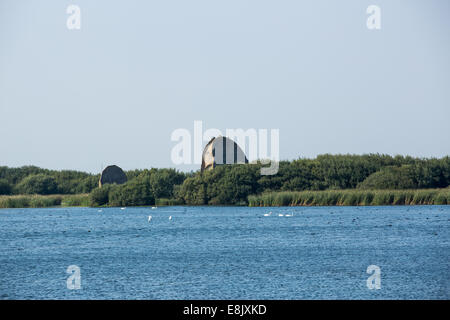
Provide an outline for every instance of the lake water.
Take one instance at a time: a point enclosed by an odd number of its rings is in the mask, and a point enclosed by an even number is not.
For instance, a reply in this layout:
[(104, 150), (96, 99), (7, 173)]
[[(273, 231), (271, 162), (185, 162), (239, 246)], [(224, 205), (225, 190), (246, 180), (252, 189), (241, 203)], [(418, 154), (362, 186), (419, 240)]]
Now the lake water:
[[(101, 209), (87, 208), (0, 209), (0, 299), (450, 299), (450, 206), (394, 206), (388, 207), (303, 207), (287, 208), (207, 207), (161, 207), (154, 210), (150, 208), (105, 208)], [(79, 266), (81, 274), (81, 290), (68, 290), (66, 280), (70, 275), (66, 272), (69, 265)], [(370, 275), (366, 272), (369, 265), (380, 266), (381, 289), (369, 290), (366, 283)], [(271, 211), (271, 216), (263, 216)]]

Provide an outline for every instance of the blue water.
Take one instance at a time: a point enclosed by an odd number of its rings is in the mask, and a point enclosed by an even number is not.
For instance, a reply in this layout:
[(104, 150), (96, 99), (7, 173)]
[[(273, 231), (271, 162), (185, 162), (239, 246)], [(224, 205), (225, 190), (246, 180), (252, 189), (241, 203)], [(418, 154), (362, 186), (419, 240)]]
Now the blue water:
[[(0, 209), (0, 299), (450, 299), (450, 206), (401, 206), (395, 207), (315, 207), (275, 208), (219, 207), (161, 207), (154, 210), (150, 208), (106, 208), (102, 209), (86, 208)], [(68, 290), (66, 281), (69, 276), (66, 272), (68, 265), (78, 265), (81, 271), (81, 290)], [(381, 267), (381, 289), (369, 290), (365, 282), (369, 276), (366, 271), (369, 264)], [(279, 217), (279, 213), (295, 215)], [(272, 210), (272, 216), (263, 216)], [(148, 215), (153, 217), (149, 224)]]

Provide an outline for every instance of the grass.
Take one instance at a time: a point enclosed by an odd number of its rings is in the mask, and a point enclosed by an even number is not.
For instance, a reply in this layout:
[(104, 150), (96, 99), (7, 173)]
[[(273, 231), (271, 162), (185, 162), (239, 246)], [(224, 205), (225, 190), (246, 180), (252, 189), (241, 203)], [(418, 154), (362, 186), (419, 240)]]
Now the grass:
[(76, 194), (74, 195), (64, 195), (62, 199), (61, 206), (64, 207), (87, 207), (90, 205), (89, 198), (89, 194)]
[(76, 195), (22, 195), (4, 196), (0, 196), (0, 208), (33, 208), (54, 207), (61, 206), (61, 207), (84, 206), (89, 206), (89, 194), (78, 194)]
[[(248, 203), (250, 207), (265, 206), (362, 206), (385, 205), (450, 205), (450, 188), (444, 189), (397, 190), (328, 190), (324, 191), (276, 192), (264, 193), (260, 195), (252, 195), (248, 197)], [(75, 195), (22, 195), (0, 196), (0, 208), (31, 208), (54, 207), (74, 207), (78, 206), (89, 207), (89, 194), (77, 194)], [(155, 204), (159, 206), (170, 205), (180, 205), (181, 203), (174, 199), (157, 199)]]
[(183, 204), (182, 201), (175, 199), (159, 198), (155, 200), (155, 205), (160, 206), (170, 206), (181, 205)]
[[(0, 208), (33, 208), (56, 207), (90, 207), (89, 194), (76, 194), (74, 195), (22, 195), (0, 196)], [(168, 206), (179, 205), (183, 204), (178, 200), (161, 198), (156, 200), (156, 205), (161, 206)]]
[(409, 190), (337, 190), (315, 191), (287, 192), (276, 192), (264, 193), (260, 195), (252, 195), (248, 197), (249, 206), (255, 207), (258, 206), (360, 206), (383, 205), (445, 205), (450, 204), (450, 188), (444, 189), (431, 189)]

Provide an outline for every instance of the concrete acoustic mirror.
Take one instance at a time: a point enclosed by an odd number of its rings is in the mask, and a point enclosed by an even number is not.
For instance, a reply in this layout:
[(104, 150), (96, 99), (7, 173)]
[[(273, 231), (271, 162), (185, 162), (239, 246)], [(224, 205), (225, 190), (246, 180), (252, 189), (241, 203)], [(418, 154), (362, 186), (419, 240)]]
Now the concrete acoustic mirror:
[(115, 165), (110, 165), (103, 170), (99, 181), (99, 185), (100, 189), (104, 184), (112, 184), (114, 183), (119, 184), (123, 184), (127, 182), (127, 177), (123, 170), (119, 167)]

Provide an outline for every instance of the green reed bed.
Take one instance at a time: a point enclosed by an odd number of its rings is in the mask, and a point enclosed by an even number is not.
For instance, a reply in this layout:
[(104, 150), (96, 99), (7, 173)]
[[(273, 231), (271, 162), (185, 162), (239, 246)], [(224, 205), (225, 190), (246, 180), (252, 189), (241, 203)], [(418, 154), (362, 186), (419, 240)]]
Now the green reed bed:
[(78, 194), (74, 195), (66, 195), (62, 196), (62, 200), (61, 205), (63, 207), (87, 207), (90, 205), (89, 198), (89, 194)]
[(181, 205), (184, 203), (181, 201), (177, 199), (159, 198), (155, 200), (155, 205), (160, 206), (176, 206)]
[(81, 206), (89, 206), (89, 194), (78, 194), (76, 195), (22, 195), (4, 196), (0, 196), (0, 208), (32, 208), (55, 207), (60, 206), (64, 207)]
[(443, 205), (450, 204), (450, 188), (445, 189), (431, 189), (409, 190), (337, 190), (315, 191), (288, 192), (276, 192), (264, 193), (260, 195), (252, 195), (248, 197), (249, 206), (255, 207), (258, 206), (359, 206), (382, 205)]

